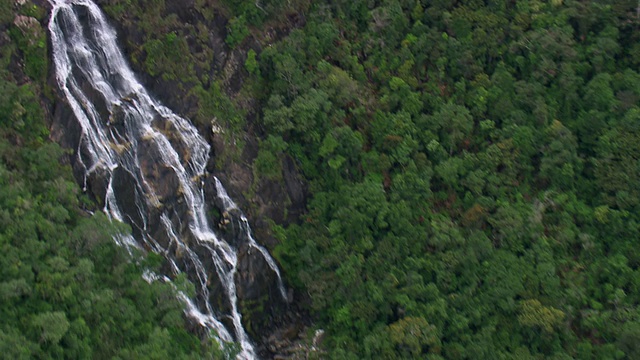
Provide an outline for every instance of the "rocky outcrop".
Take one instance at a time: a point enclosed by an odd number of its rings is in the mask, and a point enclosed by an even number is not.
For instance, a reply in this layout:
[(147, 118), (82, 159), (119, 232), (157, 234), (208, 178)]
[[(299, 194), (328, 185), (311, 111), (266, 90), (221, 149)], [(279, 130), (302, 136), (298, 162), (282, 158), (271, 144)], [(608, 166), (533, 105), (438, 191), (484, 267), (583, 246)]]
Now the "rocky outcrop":
[[(258, 125), (254, 123), (259, 109), (256, 100), (239, 95), (249, 74), (243, 66), (250, 48), (259, 54), (263, 48), (285, 36), (294, 28), (304, 25), (304, 17), (294, 14), (261, 29), (256, 29), (238, 46), (232, 49), (226, 43), (229, 12), (221, 3), (214, 1), (200, 3), (193, 0), (185, 1), (165, 0), (162, 18), (175, 19), (165, 30), (184, 38), (188, 46), (188, 53), (183, 58), (182, 69), (193, 68), (193, 74), (186, 70), (183, 75), (173, 79), (165, 73), (153, 76), (147, 73), (144, 65), (148, 55), (144, 50), (146, 42), (152, 38), (166, 35), (145, 32), (134, 12), (125, 12), (113, 19), (120, 41), (131, 61), (132, 66), (148, 90), (173, 110), (194, 120), (203, 135), (207, 137), (212, 145), (211, 165), (209, 169), (225, 181), (231, 194), (245, 210), (261, 240), (271, 247), (277, 242), (269, 236), (267, 217), (282, 225), (297, 220), (300, 213), (304, 211), (306, 190), (293, 160), (284, 156), (282, 160), (283, 175), (282, 182), (253, 178), (252, 163), (257, 154)], [(229, 129), (223, 129), (214, 136), (210, 136), (212, 126), (223, 125), (226, 119), (199, 119), (199, 101), (190, 90), (196, 85), (208, 89), (215, 80), (221, 84), (221, 89), (230, 97), (245, 115), (246, 125), (242, 134), (230, 134)], [(99, 4), (107, 8), (117, 2), (113, 0), (100, 0)]]
[[(126, 185), (132, 182), (132, 173), (117, 169), (111, 175), (101, 170), (88, 173), (81, 160), (85, 156), (80, 137), (81, 130), (63, 96), (59, 96), (54, 106), (51, 136), (64, 146), (76, 150), (71, 160), (78, 181), (103, 207), (110, 175), (114, 190), (119, 193), (118, 206), (124, 210), (137, 238), (142, 238), (145, 231), (162, 248), (172, 253), (180, 267), (194, 270), (182, 248), (174, 244), (161, 230), (160, 212), (172, 214), (169, 221), (179, 225), (181, 214), (187, 211), (179, 195), (181, 191), (175, 170), (152, 160), (159, 156), (153, 142), (141, 137), (137, 148), (140, 171), (158, 198), (142, 204), (135, 201), (137, 195)], [(259, 343), (259, 351), (264, 358), (269, 358), (285, 344), (294, 344), (302, 331), (288, 331), (283, 329), (302, 329), (307, 321), (295, 304), (296, 297), (290, 291), (284, 300), (279, 293), (275, 274), (267, 269), (264, 257), (242, 237), (242, 225), (238, 214), (228, 212), (219, 204), (212, 183), (211, 176), (204, 180), (210, 224), (219, 224), (221, 233), (228, 242), (238, 247), (238, 266), (236, 271), (238, 303), (244, 325), (251, 337)], [(246, 145), (239, 159), (228, 161), (228, 138), (222, 136), (224, 128), (211, 138), (213, 156), (209, 169), (231, 187), (229, 191), (243, 209), (250, 209), (247, 215), (257, 231), (257, 241), (272, 248), (276, 240), (269, 236), (267, 218), (283, 223), (294, 221), (304, 208), (305, 190), (293, 159), (283, 158), (283, 177), (281, 182), (253, 178), (251, 163), (257, 154), (256, 137), (251, 120), (256, 111), (256, 102), (244, 102), (249, 121), (244, 136)], [(243, 46), (231, 51), (224, 43), (227, 19), (219, 12), (211, 19), (196, 11), (194, 1), (181, 2), (166, 0), (166, 15), (175, 14), (184, 26), (203, 28), (207, 30), (207, 45), (214, 55), (209, 67), (195, 67), (199, 78), (220, 79), (229, 96), (234, 97), (240, 90), (246, 74), (243, 65), (248, 46), (259, 51), (261, 44), (255, 39), (248, 39)], [(144, 73), (142, 46), (145, 37), (133, 19), (114, 19), (121, 41), (132, 57), (132, 64), (146, 86), (163, 102), (180, 113), (187, 115), (197, 113), (198, 104), (189, 93), (190, 80), (165, 78), (161, 75), (153, 76)], [(97, 110), (105, 121), (105, 125), (122, 134), (126, 123), (124, 107), (135, 98), (122, 97), (120, 105), (108, 110), (91, 87), (81, 85), (88, 97), (97, 99)], [(222, 313), (228, 313), (231, 305), (226, 297), (222, 296), (224, 289), (211, 260), (204, 260), (203, 267), (209, 269), (207, 286), (209, 298), (198, 298), (199, 303), (208, 302)], [(152, 127), (164, 134), (186, 164), (192, 155), (174, 135), (177, 131), (171, 122), (161, 116), (156, 116), (152, 122)], [(189, 231), (185, 222), (178, 233), (201, 259), (210, 259), (209, 250), (190, 241)], [(130, 151), (127, 141), (112, 144), (112, 149), (119, 153)], [(186, 39), (194, 54), (202, 52), (201, 43)], [(209, 125), (200, 125), (201, 134), (212, 134)], [(141, 213), (148, 214), (147, 220), (141, 217)], [(50, 83), (55, 83), (52, 73)]]
[[(42, 33), (42, 29), (38, 20), (33, 17), (26, 16), (22, 15), (17, 15), (14, 20), (13, 24), (18, 27), (22, 31), (26, 33), (27, 32)], [(35, 38), (37, 36), (31, 36), (31, 38)]]

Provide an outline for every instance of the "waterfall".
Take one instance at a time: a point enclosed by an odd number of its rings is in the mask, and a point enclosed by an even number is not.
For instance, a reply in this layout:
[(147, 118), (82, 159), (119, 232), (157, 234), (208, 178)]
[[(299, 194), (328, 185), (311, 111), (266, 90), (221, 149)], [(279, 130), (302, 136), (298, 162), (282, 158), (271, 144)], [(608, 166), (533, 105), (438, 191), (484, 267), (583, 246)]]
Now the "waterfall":
[[(177, 115), (151, 97), (137, 79), (117, 46), (115, 32), (108, 24), (98, 6), (89, 0), (49, 0), (52, 6), (49, 25), (57, 85), (82, 130), (77, 151), (77, 162), (84, 171), (84, 187), (104, 185), (104, 212), (114, 221), (122, 221), (131, 225), (134, 235), (117, 237), (116, 242), (130, 250), (135, 247), (151, 250), (163, 255), (169, 264), (167, 274), (144, 276), (148, 281), (159, 280), (169, 281), (169, 277), (185, 272), (196, 287), (197, 297), (193, 299), (180, 292), (179, 297), (185, 304), (185, 313), (213, 333), (223, 342), (237, 341), (241, 349), (239, 359), (251, 359), (257, 356), (241, 321), (242, 316), (238, 309), (237, 274), (240, 249), (256, 249), (267, 265), (264, 271), (271, 271), (276, 279), (279, 295), (286, 299), (286, 294), (277, 266), (266, 250), (254, 241), (246, 218), (230, 198), (218, 179), (214, 179), (218, 201), (222, 203), (225, 222), (235, 221), (239, 234), (233, 241), (228, 241), (209, 225), (204, 189), (209, 146), (189, 121)], [(214, 308), (210, 300), (213, 295), (221, 297), (222, 308)], [(210, 294), (213, 283), (222, 294)], [(227, 218), (232, 211), (235, 218)]]

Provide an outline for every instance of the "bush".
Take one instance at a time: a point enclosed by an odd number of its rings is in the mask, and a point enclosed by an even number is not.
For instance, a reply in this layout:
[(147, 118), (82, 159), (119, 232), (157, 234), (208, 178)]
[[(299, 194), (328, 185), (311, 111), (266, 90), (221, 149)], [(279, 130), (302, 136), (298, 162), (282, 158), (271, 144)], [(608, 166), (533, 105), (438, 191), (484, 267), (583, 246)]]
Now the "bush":
[(227, 27), (227, 36), (225, 41), (229, 47), (234, 48), (242, 42), (249, 34), (249, 30), (246, 23), (244, 16), (239, 16), (229, 20)]

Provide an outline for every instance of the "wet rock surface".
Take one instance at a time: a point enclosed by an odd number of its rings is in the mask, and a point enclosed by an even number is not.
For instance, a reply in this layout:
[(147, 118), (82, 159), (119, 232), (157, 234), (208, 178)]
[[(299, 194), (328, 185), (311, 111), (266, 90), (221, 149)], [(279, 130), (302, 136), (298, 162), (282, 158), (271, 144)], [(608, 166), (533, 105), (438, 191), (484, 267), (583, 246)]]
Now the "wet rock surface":
[[(290, 290), (286, 300), (280, 295), (274, 273), (270, 271), (258, 251), (242, 239), (239, 214), (225, 212), (211, 191), (211, 177), (204, 179), (210, 225), (217, 225), (223, 237), (238, 246), (237, 289), (240, 309), (243, 315), (243, 323), (256, 345), (262, 358), (270, 358), (301, 341), (302, 332), (290, 329), (303, 329), (309, 320), (295, 303), (296, 299)], [(269, 235), (267, 217), (279, 223), (293, 222), (304, 208), (305, 189), (292, 159), (285, 158), (283, 162), (283, 182), (258, 180), (255, 194), (248, 198), (244, 196), (254, 184), (251, 164), (257, 153), (257, 144), (251, 121), (257, 109), (249, 109), (249, 122), (246, 134), (247, 145), (238, 162), (225, 161), (222, 169), (215, 163), (226, 155), (225, 137), (211, 137), (213, 167), (208, 168), (223, 181), (241, 208), (248, 209), (247, 216), (254, 227), (257, 241), (271, 248), (276, 244), (275, 239)], [(116, 168), (112, 175), (113, 187), (120, 194), (118, 202), (132, 226), (135, 237), (142, 237), (145, 231), (164, 248), (173, 253), (179, 266), (195, 271), (184, 255), (184, 250), (171, 244), (171, 240), (161, 233), (160, 211), (170, 214), (171, 223), (180, 224), (182, 215), (187, 209), (176, 194), (181, 191), (175, 171), (169, 167), (157, 164), (154, 160), (157, 156), (153, 143), (142, 138), (138, 148), (139, 169), (158, 196), (157, 206), (141, 205), (135, 202), (135, 190), (125, 189), (135, 175)], [(244, 76), (243, 67), (245, 49), (238, 48), (231, 53), (224, 42), (226, 19), (219, 14), (207, 21), (193, 9), (193, 2), (166, 1), (166, 11), (177, 15), (186, 24), (205, 23), (212, 35), (210, 45), (215, 54), (215, 60), (205, 72), (219, 77), (232, 97), (240, 90)], [(51, 137), (67, 148), (75, 150), (71, 160), (77, 180), (99, 204), (103, 206), (110, 175), (103, 171), (96, 171), (85, 177), (87, 169), (82, 166), (83, 151), (81, 129), (64, 97), (59, 92), (52, 108)], [(184, 90), (185, 86), (163, 78), (145, 75), (139, 67), (136, 71), (151, 92), (167, 105), (180, 113), (187, 115), (194, 113), (197, 105)], [(114, 133), (124, 133), (127, 102), (135, 99), (122, 98), (120, 105), (114, 106), (110, 112), (103, 100), (91, 87), (80, 85), (89, 98), (94, 99), (99, 113)], [(222, 294), (224, 289), (211, 261), (205, 259), (203, 266), (209, 270), (209, 299), (198, 298), (199, 304), (207, 301), (222, 314), (227, 313), (232, 305)], [(185, 162), (189, 162), (191, 154), (173, 134), (177, 131), (167, 120), (158, 115), (152, 122), (151, 126), (166, 136)], [(126, 48), (142, 45), (143, 38), (135, 23), (124, 21), (114, 23)], [(130, 152), (128, 141), (113, 142), (113, 149), (120, 153)], [(190, 244), (188, 226), (185, 222), (178, 233)], [(207, 250), (194, 246), (193, 250), (206, 259)], [(211, 134), (210, 128), (200, 128), (203, 134)], [(149, 215), (147, 222), (141, 218), (141, 212)], [(256, 41), (250, 40), (251, 46), (260, 46)], [(52, 73), (49, 83), (56, 84)]]

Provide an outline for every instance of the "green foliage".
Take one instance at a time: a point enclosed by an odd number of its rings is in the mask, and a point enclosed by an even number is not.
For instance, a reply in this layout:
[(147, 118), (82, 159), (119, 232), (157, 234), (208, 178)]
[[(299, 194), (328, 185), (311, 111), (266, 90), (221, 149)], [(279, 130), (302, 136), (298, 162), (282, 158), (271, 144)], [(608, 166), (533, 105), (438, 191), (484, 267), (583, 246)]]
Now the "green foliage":
[(250, 49), (247, 53), (247, 57), (244, 65), (246, 70), (251, 74), (260, 76), (260, 72), (259, 65), (256, 58), (256, 52), (252, 49)]
[(44, 84), (48, 69), (48, 64), (47, 47), (45, 31), (35, 18), (30, 17), (18, 25), (14, 25), (9, 32), (13, 41), (15, 41), (24, 58), (24, 71), (31, 78)]
[(262, 25), (267, 21), (275, 19), (281, 21), (284, 14), (300, 12), (304, 12), (309, 7), (310, 3), (306, 0), (261, 0), (257, 1), (253, 0), (224, 0), (217, 2), (222, 4), (226, 11), (238, 16), (242, 16), (246, 18), (247, 23), (256, 26)]
[[(388, 330), (391, 341), (397, 348), (404, 358), (420, 358), (420, 356), (426, 349), (438, 347), (440, 343), (435, 327), (429, 325), (425, 319), (421, 318), (406, 317), (388, 326)], [(436, 353), (439, 351), (436, 348)]]
[(201, 87), (197, 86), (191, 90), (191, 94), (197, 98), (199, 107), (196, 116), (194, 120), (200, 124), (204, 125), (208, 125), (212, 122), (219, 122), (224, 124), (225, 128), (230, 129), (233, 131), (238, 131), (243, 127), (244, 123), (243, 115), (236, 107), (229, 97), (222, 91), (221, 86), (218, 82), (213, 82), (208, 90)]
[[(82, 208), (78, 187), (73, 178), (71, 168), (62, 161), (69, 154), (49, 140), (41, 99), (42, 87), (36, 81), (18, 85), (7, 70), (13, 59), (3, 60), (0, 69), (0, 248), (3, 254), (0, 258), (0, 350), (4, 357), (13, 359), (56, 358), (173, 358), (180, 359), (210, 357), (222, 358), (215, 344), (202, 344), (197, 336), (186, 331), (182, 305), (177, 299), (171, 285), (145, 282), (141, 276), (144, 269), (153, 265), (153, 261), (143, 260), (143, 254), (136, 254), (136, 261), (113, 241), (114, 236), (132, 231), (127, 226), (110, 222), (99, 210), (90, 218)], [(24, 71), (35, 80), (42, 81), (46, 71), (46, 51), (33, 42), (34, 38), (20, 28), (13, 27), (8, 29), (21, 52), (12, 55), (27, 57), (16, 62), (24, 64)], [(8, 45), (0, 53), (4, 56), (14, 50)], [(95, 205), (83, 203), (84, 209)]]
[(13, 1), (9, 0), (0, 0), (0, 24), (4, 25), (9, 23), (13, 18), (12, 7), (14, 3)]
[(31, 143), (40, 143), (45, 140), (48, 135), (48, 130), (43, 121), (43, 111), (39, 104), (34, 88), (31, 84), (26, 84), (19, 86), (12, 82), (5, 80), (8, 76), (6, 72), (0, 69), (0, 126), (9, 129), (19, 134), (22, 138)]
[[(145, 45), (128, 49), (149, 74), (179, 83), (198, 104), (194, 120), (204, 126), (214, 120), (237, 132), (245, 127), (244, 114), (224, 92), (220, 81), (210, 81), (213, 59), (208, 28), (216, 12), (228, 15), (226, 45), (240, 49), (251, 32), (257, 40), (266, 39), (260, 55), (249, 49), (244, 65), (259, 92), (255, 130), (261, 137), (253, 168), (255, 177), (282, 181), (282, 157), (291, 157), (309, 185), (308, 207), (298, 223), (274, 228), (281, 243), (274, 252), (295, 290), (311, 297), (305, 305), (327, 334), (324, 344), (328, 358), (577, 359), (638, 358), (640, 313), (640, 262), (635, 241), (640, 237), (639, 109), (638, 42), (636, 2), (522, 1), (518, 2), (438, 1), (338, 1), (324, 4), (302, 0), (197, 1), (194, 6), (207, 22), (182, 26), (162, 0), (143, 7), (137, 0), (107, 4), (114, 18), (137, 19)], [(14, 85), (8, 72), (0, 75), (0, 123), (9, 138), (34, 147), (24, 152), (6, 141), (0, 144), (3, 163), (0, 169), (0, 242), (4, 253), (0, 299), (8, 304), (0, 315), (0, 347), (13, 358), (33, 358), (45, 353), (60, 357), (179, 358), (181, 354), (210, 356), (182, 331), (178, 307), (165, 303), (163, 315), (152, 309), (165, 289), (139, 281), (139, 270), (98, 231), (104, 219), (85, 220), (74, 210), (79, 202), (67, 175), (50, 171), (61, 151), (44, 145), (46, 134), (33, 85)], [(11, 35), (20, 53), (26, 56), (25, 71), (37, 81), (44, 79), (42, 35), (11, 26)], [(0, 2), (0, 23), (12, 22), (3, 10), (13, 5), (7, 0)], [(293, 26), (297, 14), (305, 19), (303, 27)], [(38, 316), (58, 319), (45, 325)], [(275, 29), (279, 37), (261, 33)], [(4, 50), (3, 65), (12, 56)], [(109, 312), (115, 306), (126, 315)]]
[(521, 302), (521, 309), (518, 318), (519, 323), (524, 326), (538, 326), (548, 333), (552, 333), (554, 329), (557, 325), (560, 325), (564, 317), (564, 313), (558, 309), (543, 306), (538, 300), (533, 299), (531, 300), (526, 300)]
[(31, 324), (40, 334), (40, 342), (44, 342), (56, 345), (69, 330), (70, 325), (64, 312), (57, 311), (59, 312), (47, 312), (36, 315), (32, 318)]
[[(631, 249), (640, 231), (637, 161), (639, 92), (630, 54), (639, 39), (627, 24), (636, 3), (616, 6), (593, 3), (583, 5), (569, 1), (501, 3), (491, 2), (386, 2), (378, 4), (359, 2), (314, 5), (305, 26), (262, 52), (260, 62), (265, 87), (261, 124), (266, 137), (277, 136), (286, 141), (282, 151), (293, 157), (309, 184), (309, 205), (299, 224), (279, 228), (276, 255), (295, 288), (310, 295), (309, 309), (327, 332), (326, 348), (331, 358), (607, 358), (634, 357), (635, 324), (639, 321), (640, 287), (632, 280), (640, 260)], [(279, 154), (259, 155), (258, 163), (275, 163)]]
[(241, 16), (230, 19), (227, 28), (227, 35), (225, 41), (232, 49), (239, 45), (249, 34), (249, 30), (244, 16)]
[(154, 76), (161, 76), (166, 80), (175, 80), (177, 79), (186, 80), (190, 77), (194, 77), (194, 73), (193, 64), (187, 64), (186, 68), (183, 61), (184, 54), (189, 52), (188, 44), (184, 36), (180, 36), (174, 32), (165, 35), (163, 38), (151, 40), (144, 44), (143, 48), (147, 55), (145, 61), (145, 70), (150, 74)]
[(264, 178), (272, 180), (282, 180), (282, 167), (280, 158), (282, 153), (286, 148), (286, 144), (280, 137), (270, 136), (265, 141), (261, 142), (259, 151), (257, 156), (253, 163), (255, 174), (254, 173), (256, 179), (260, 178)]
[[(53, 144), (36, 145), (11, 151), (4, 138), (0, 142), (0, 181), (3, 185), (0, 191), (0, 244), (5, 254), (0, 262), (1, 270), (0, 296), (3, 304), (0, 308), (0, 328), (5, 341), (18, 347), (10, 351), (17, 358), (39, 357), (43, 354), (65, 357), (95, 357), (126, 356), (128, 349), (147, 346), (134, 351), (139, 354), (156, 352), (159, 346), (173, 350), (161, 353), (158, 358), (196, 356), (208, 350), (200, 347), (198, 338), (185, 332), (181, 305), (172, 293), (171, 286), (160, 284), (147, 284), (141, 277), (142, 268), (132, 263), (126, 251), (116, 246), (112, 238), (117, 233), (128, 230), (110, 223), (107, 218), (99, 213), (91, 218), (84, 218), (78, 209), (77, 186), (70, 180), (70, 168), (50, 165), (57, 163), (64, 152)], [(174, 334), (159, 343), (151, 330), (155, 327), (164, 334), (168, 332)]]

